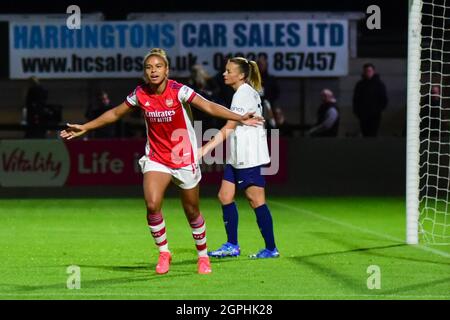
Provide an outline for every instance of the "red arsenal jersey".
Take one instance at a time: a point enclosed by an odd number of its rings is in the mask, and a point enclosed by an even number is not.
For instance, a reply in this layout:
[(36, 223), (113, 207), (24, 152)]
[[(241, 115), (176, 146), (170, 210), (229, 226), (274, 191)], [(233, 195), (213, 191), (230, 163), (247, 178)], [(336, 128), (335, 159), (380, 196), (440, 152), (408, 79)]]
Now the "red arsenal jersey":
[(195, 163), (196, 159), (197, 141), (192, 121), (193, 121), (189, 104), (196, 94), (191, 88), (172, 80), (168, 80), (167, 86), (162, 94), (156, 94), (151, 92), (147, 84), (142, 85), (137, 87), (132, 93), (127, 96), (126, 103), (129, 107), (138, 107), (143, 110), (147, 131), (147, 135), (146, 154), (150, 160), (163, 164), (170, 168), (181, 168)]

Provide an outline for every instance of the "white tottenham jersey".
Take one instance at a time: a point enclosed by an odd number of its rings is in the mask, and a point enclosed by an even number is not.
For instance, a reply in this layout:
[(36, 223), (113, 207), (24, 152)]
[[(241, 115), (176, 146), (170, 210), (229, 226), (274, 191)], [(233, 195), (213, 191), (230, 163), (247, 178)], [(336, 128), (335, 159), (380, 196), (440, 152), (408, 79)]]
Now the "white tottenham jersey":
[[(235, 130), (229, 137), (230, 145), (230, 155), (227, 160), (227, 163), (238, 169), (248, 168), (270, 163), (266, 132), (263, 125), (259, 125), (255, 127), (238, 124)], [(231, 111), (243, 115), (248, 112), (255, 112), (255, 115), (262, 116), (262, 109), (260, 96), (257, 91), (252, 88), (248, 83), (243, 83), (234, 94), (231, 105)]]

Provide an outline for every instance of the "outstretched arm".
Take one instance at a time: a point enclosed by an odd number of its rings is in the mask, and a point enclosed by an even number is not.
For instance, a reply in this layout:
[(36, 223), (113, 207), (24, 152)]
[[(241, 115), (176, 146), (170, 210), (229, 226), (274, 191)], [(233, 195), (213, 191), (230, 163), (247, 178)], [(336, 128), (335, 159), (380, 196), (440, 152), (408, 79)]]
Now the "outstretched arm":
[(125, 102), (105, 112), (97, 118), (82, 125), (76, 124), (67, 124), (68, 128), (64, 130), (60, 133), (61, 138), (69, 140), (80, 136), (92, 130), (108, 125), (117, 121), (127, 113), (131, 110)]
[(254, 117), (253, 113), (247, 113), (242, 116), (229, 110), (223, 106), (216, 103), (210, 101), (204, 98), (197, 94), (193, 99), (191, 103), (193, 106), (204, 112), (216, 117), (222, 118), (228, 120), (233, 120), (245, 125), (254, 126), (261, 125), (264, 121), (263, 117), (255, 116)]

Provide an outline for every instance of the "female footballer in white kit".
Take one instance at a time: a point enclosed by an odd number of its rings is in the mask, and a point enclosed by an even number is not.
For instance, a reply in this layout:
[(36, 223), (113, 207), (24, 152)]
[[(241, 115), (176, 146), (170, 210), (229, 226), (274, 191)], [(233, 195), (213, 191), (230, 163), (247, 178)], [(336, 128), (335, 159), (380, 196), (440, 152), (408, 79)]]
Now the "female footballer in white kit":
[[(231, 257), (240, 255), (240, 247), (238, 243), (238, 212), (234, 199), (236, 188), (244, 191), (250, 205), (255, 211), (257, 222), (265, 243), (265, 248), (249, 257), (256, 258), (275, 258), (280, 256), (276, 247), (274, 237), (272, 216), (265, 200), (265, 180), (261, 172), (261, 167), (270, 162), (266, 132), (263, 126), (250, 127), (242, 125), (235, 121), (228, 121), (218, 134), (200, 150), (200, 156), (204, 156), (222, 142), (228, 138), (230, 139), (230, 155), (227, 161), (218, 197), (222, 205), (223, 219), (227, 235), (227, 242), (217, 250), (207, 253), (212, 257)], [(261, 88), (261, 76), (256, 62), (240, 57), (236, 57), (229, 60), (223, 75), (225, 83), (235, 89), (230, 110), (241, 115), (252, 111), (258, 116), (262, 116), (262, 109), (260, 96), (258, 92)]]

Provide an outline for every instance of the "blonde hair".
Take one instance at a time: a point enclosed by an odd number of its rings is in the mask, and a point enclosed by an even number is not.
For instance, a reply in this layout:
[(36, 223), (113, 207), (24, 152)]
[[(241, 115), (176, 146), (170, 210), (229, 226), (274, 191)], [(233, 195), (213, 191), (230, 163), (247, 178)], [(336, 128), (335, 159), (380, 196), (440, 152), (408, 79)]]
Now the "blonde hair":
[(244, 75), (246, 82), (250, 85), (257, 91), (261, 91), (262, 89), (262, 82), (260, 73), (259, 68), (256, 62), (254, 61), (250, 61), (242, 57), (235, 57), (228, 60), (231, 62), (237, 64), (240, 70)]
[(156, 56), (161, 58), (164, 62), (167, 68), (169, 68), (169, 61), (166, 53), (165, 50), (164, 50), (160, 48), (153, 48), (146, 54), (143, 60), (143, 78), (145, 82), (148, 82), (147, 76), (145, 70), (145, 64), (148, 59), (152, 56)]

